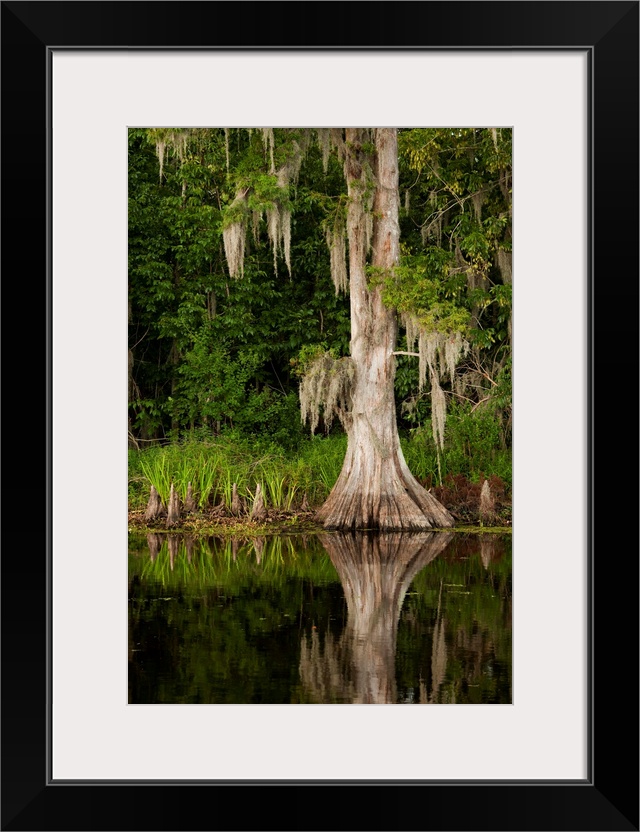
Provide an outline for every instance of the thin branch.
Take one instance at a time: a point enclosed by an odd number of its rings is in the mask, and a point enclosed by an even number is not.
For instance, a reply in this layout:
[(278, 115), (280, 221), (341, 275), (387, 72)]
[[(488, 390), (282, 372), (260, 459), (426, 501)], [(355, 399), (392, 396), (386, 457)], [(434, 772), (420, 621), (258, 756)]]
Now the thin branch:
[(485, 397), (479, 401), (472, 407), (471, 412), (473, 412), (483, 403), (489, 400), (491, 396), (487, 396)]
[[(280, 388), (283, 394), (286, 396), (286, 392), (279, 377), (275, 367), (273, 363), (273, 360), (270, 360), (270, 363), (275, 375), (277, 380), (280, 385)], [(278, 393), (277, 388), (271, 387), (271, 385), (267, 385), (272, 389)]]
[(495, 381), (485, 372), (481, 370), (479, 370), (480, 374), (490, 382), (494, 387), (498, 386), (496, 381)]
[(466, 401), (473, 405), (473, 399), (472, 399), (462, 394), (455, 391), (451, 391), (443, 390), (444, 393), (449, 395), (454, 396), (459, 399), (462, 400)]
[(446, 204), (443, 208), (437, 211), (432, 212), (426, 219), (423, 223), (419, 223), (414, 220), (414, 225), (421, 229), (427, 226), (436, 221), (438, 217), (442, 216), (452, 208), (456, 203), (456, 201), (451, 201)]
[(434, 175), (443, 183), (447, 191), (449, 191), (453, 197), (460, 206), (464, 213), (464, 201), (460, 199), (450, 186), (439, 174), (432, 165), (427, 162), (427, 164), (431, 170)]
[(132, 350), (136, 348), (144, 339), (148, 333), (150, 328), (148, 326), (145, 332), (141, 338), (132, 346), (128, 348)]

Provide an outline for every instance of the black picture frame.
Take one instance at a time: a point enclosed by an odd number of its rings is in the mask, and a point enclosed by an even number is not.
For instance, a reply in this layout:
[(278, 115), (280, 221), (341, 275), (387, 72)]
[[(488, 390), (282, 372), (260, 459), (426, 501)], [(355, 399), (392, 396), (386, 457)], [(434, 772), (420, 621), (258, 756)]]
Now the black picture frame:
[[(42, 535), (24, 542), (24, 525), (17, 511), (5, 516), (5, 546), (2, 568), (3, 633), (2, 638), (2, 830), (197, 830), (212, 829), (341, 830), (638, 830), (638, 577), (637, 498), (637, 452), (638, 172), (638, 2), (374, 2), (370, 3), (186, 2), (2, 2), (3, 221), (3, 293), (13, 324), (6, 330), (4, 370), (9, 444), (24, 442), (30, 476), (7, 474), (14, 506), (28, 503), (30, 535), (33, 515), (42, 518)], [(588, 50), (590, 62), (590, 169), (589, 358), (589, 617), (590, 691), (589, 774), (584, 782), (544, 781), (403, 782), (365, 781), (194, 783), (149, 782), (57, 783), (49, 781), (51, 498), (50, 188), (48, 163), (50, 119), (49, 60), (53, 48), (121, 49), (148, 48), (449, 49)], [(29, 411), (17, 429), (11, 418), (11, 400), (20, 394), (17, 412)], [(558, 200), (570, 205), (570, 195), (558, 194)]]

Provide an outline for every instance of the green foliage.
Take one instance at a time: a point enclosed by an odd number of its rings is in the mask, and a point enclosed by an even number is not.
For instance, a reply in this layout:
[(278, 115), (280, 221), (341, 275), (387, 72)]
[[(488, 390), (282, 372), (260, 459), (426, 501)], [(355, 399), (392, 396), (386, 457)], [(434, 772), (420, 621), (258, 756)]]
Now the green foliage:
[(328, 496), (341, 471), (347, 448), (347, 439), (345, 434), (339, 433), (333, 436), (326, 437), (314, 436), (302, 447), (302, 458), (313, 472), (315, 482), (321, 484), (318, 489), (321, 494)]
[[(131, 509), (144, 508), (149, 496), (149, 486), (153, 484), (166, 504), (172, 481), (183, 500), (190, 481), (200, 509), (223, 502), (230, 506), (232, 484), (237, 483), (240, 496), (246, 498), (255, 491), (256, 482), (261, 482), (267, 504), (272, 508), (290, 510), (299, 508), (305, 494), (310, 505), (319, 505), (326, 499), (341, 471), (347, 445), (346, 435), (340, 431), (325, 436), (304, 437), (293, 452), (266, 436), (249, 438), (236, 431), (206, 441), (194, 439), (129, 452), (129, 505)], [(474, 482), (496, 475), (510, 487), (512, 480), (511, 450), (504, 445), (504, 427), (491, 408), (473, 411), (469, 405), (456, 405), (447, 417), (444, 449), (441, 455), (441, 477), (462, 475)], [(401, 437), (403, 453), (411, 472), (428, 488), (439, 481), (436, 449), (428, 417), (424, 423)]]
[(312, 365), (322, 356), (328, 354), (331, 358), (335, 360), (339, 357), (336, 349), (328, 349), (326, 342), (304, 345), (300, 350), (297, 356), (289, 361), (294, 375), (300, 378), (304, 377)]
[(459, 274), (450, 272), (451, 254), (431, 246), (419, 254), (404, 257), (400, 266), (394, 270), (394, 274), (385, 278), (384, 282), (383, 297), (385, 304), (403, 313), (411, 313), (426, 330), (446, 333), (460, 331), (467, 337), (471, 313), (464, 307), (464, 281)]
[[(294, 208), (289, 191), (285, 192), (264, 166), (269, 160), (258, 132), (230, 131), (230, 171), (226, 166), (226, 144), (223, 130), (194, 130), (184, 131), (163, 130), (129, 130), (129, 342), (133, 360), (130, 384), (130, 426), (138, 440), (173, 438), (196, 432), (210, 437), (230, 429), (273, 436), (278, 442), (294, 447), (302, 436), (299, 415), (293, 415), (298, 383), (291, 362), (303, 347), (320, 343), (342, 354), (349, 349), (349, 299), (335, 297), (322, 222), (339, 193), (340, 170), (333, 162), (325, 175), (319, 152), (310, 153), (298, 181), (292, 225), (291, 257), (295, 280), (275, 274), (272, 255), (268, 248), (265, 219), (259, 225), (255, 241), (250, 233), (244, 279), (230, 281), (223, 251), (222, 230), (234, 210), (264, 209), (275, 202)], [(276, 131), (276, 165), (281, 162), (282, 144), (301, 137), (294, 131)], [(236, 192), (243, 182), (252, 189), (247, 203), (232, 208)], [(160, 180), (156, 142), (165, 141), (163, 173)]]
[[(507, 129), (461, 129), (430, 128), (400, 130), (399, 138), (400, 189), (405, 198), (401, 217), (401, 264), (384, 282), (384, 301), (402, 313), (409, 313), (428, 331), (461, 332), (472, 345), (473, 370), (495, 377), (510, 353), (511, 323), (511, 131)], [(463, 394), (475, 404), (498, 391), (469, 388)], [(411, 392), (404, 377), (404, 396), (415, 396), (416, 384)]]
[[(303, 139), (302, 130), (274, 129), (274, 145), (258, 130), (189, 129), (129, 130), (129, 343), (131, 357), (129, 429), (144, 448), (151, 441), (218, 440), (230, 435), (254, 443), (271, 442), (293, 454), (306, 455), (307, 439), (300, 417), (298, 390), (301, 376), (315, 357), (326, 351), (335, 358), (349, 354), (350, 328), (349, 298), (335, 293), (324, 232), (346, 211), (347, 199), (341, 162), (332, 154), (325, 172), (321, 150), (315, 146), (305, 156), (296, 185), (281, 187), (276, 172)], [(473, 346), (470, 354), (444, 389), (450, 405), (457, 401), (477, 417), (492, 413), (501, 435), (499, 449), (507, 455), (510, 446), (511, 398), (510, 354), (511, 285), (504, 261), (511, 251), (511, 134), (508, 129), (400, 129), (401, 262), (393, 275), (369, 269), (369, 286), (381, 285), (385, 302), (430, 330), (463, 332)], [(430, 398), (419, 392), (417, 359), (398, 355), (396, 385), (400, 428), (428, 432), (431, 415)], [(248, 228), (244, 278), (229, 279), (221, 233), (236, 211), (261, 217), (256, 228)], [(277, 203), (291, 209), (291, 274), (276, 274), (263, 211)], [(451, 410), (445, 431), (453, 444), (458, 433), (482, 445), (483, 437), (472, 432), (462, 411)], [(462, 439), (443, 457), (446, 471), (470, 468)], [(323, 491), (335, 479), (334, 462), (325, 460), (313, 473)], [(431, 451), (428, 446), (415, 463), (431, 471)], [(161, 177), (157, 143), (165, 143)], [(235, 204), (236, 193), (247, 188), (247, 199)], [(402, 328), (397, 349), (404, 348)]]
[(424, 424), (410, 431), (410, 436), (400, 439), (408, 466), (417, 478), (425, 484), (433, 485), (447, 475), (463, 475), (476, 482), (494, 474), (510, 485), (512, 480), (512, 461), (510, 448), (505, 448), (503, 428), (491, 409), (473, 410), (469, 404), (457, 404), (452, 406), (446, 421), (444, 450), (440, 453), (441, 478), (438, 474), (437, 452), (433, 438), (429, 419), (425, 420)]
[(145, 506), (149, 496), (149, 487), (153, 483), (166, 505), (172, 481), (183, 500), (188, 486), (191, 482), (196, 501), (201, 509), (224, 502), (229, 507), (233, 483), (237, 483), (239, 496), (247, 498), (254, 493), (256, 484), (260, 482), (269, 508), (288, 510), (300, 508), (305, 494), (310, 505), (318, 505), (325, 500), (340, 472), (346, 451), (346, 436), (314, 437), (301, 443), (296, 454), (265, 437), (248, 439), (237, 432), (206, 441), (188, 440), (138, 451), (129, 450), (129, 508), (139, 509)]

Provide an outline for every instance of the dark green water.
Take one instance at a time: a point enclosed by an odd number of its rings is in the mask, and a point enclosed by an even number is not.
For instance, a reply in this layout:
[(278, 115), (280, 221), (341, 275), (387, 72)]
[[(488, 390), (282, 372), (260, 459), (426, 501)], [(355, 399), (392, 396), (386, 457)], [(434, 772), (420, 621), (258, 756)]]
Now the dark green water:
[(512, 656), (511, 603), (511, 535), (424, 534), (284, 535), (239, 541), (171, 535), (129, 536), (129, 704), (264, 703), (325, 703), (502, 704), (511, 702)]

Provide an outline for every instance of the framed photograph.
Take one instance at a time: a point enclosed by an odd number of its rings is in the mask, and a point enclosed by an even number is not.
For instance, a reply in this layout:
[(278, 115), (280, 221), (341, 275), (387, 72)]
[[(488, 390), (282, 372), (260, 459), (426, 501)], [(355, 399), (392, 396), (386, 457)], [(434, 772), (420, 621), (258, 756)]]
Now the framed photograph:
[[(16, 534), (4, 559), (3, 829), (267, 829), (638, 830), (637, 502), (626, 497), (637, 476), (635, 389), (628, 382), (636, 369), (638, 290), (638, 2), (578, 2), (269, 3), (197, 2), (2, 2), (4, 152), (4, 284), (6, 309), (32, 311), (21, 327), (7, 327), (6, 389), (30, 394), (6, 399), (12, 442), (46, 470), (34, 492), (30, 466), (14, 494), (30, 495), (30, 509), (42, 522), (43, 533), (20, 547)], [(441, 698), (432, 709), (301, 699), (294, 705), (220, 698), (213, 704), (170, 704), (147, 693), (133, 702), (127, 691), (127, 465), (124, 410), (127, 397), (127, 138), (137, 128), (230, 127), (486, 128), (497, 150), (498, 128), (509, 132), (513, 150), (513, 692), (491, 704)], [(31, 391), (41, 385), (44, 409), (31, 404)]]

